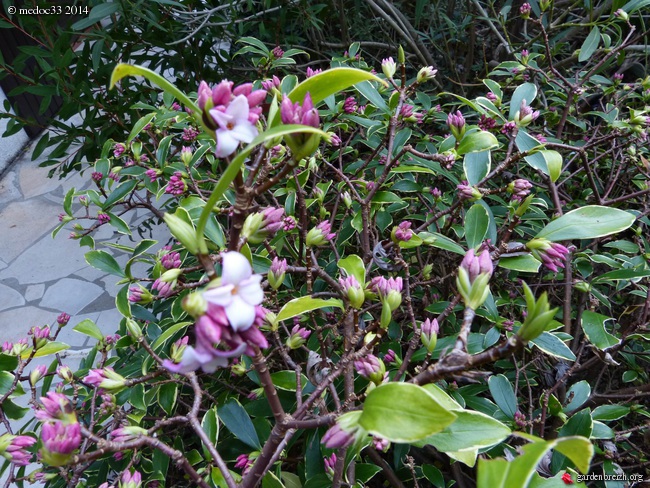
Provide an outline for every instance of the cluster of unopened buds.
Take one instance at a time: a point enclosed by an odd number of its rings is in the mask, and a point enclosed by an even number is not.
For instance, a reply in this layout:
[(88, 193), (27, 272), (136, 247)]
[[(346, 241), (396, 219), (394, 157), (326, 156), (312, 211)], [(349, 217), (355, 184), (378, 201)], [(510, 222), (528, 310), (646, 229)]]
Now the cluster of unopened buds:
[[(309, 91), (304, 96), (302, 103), (294, 102), (284, 94), (280, 109), (280, 113), (281, 119), (284, 124), (297, 124), (317, 128), (320, 126), (320, 117), (318, 111), (314, 106)], [(291, 150), (293, 159), (295, 164), (303, 158), (312, 154), (318, 147), (321, 138), (319, 134), (303, 132), (286, 135), (284, 139)]]
[(512, 200), (522, 201), (530, 194), (530, 190), (533, 186), (528, 180), (522, 179), (516, 179), (507, 186), (507, 191), (512, 194)]
[(304, 345), (311, 334), (311, 332), (297, 323), (292, 327), (291, 333), (286, 342), (287, 348), (292, 350), (300, 348)]
[(526, 243), (526, 247), (530, 250), (534, 257), (540, 261), (550, 270), (557, 273), (559, 268), (564, 268), (566, 259), (570, 253), (569, 249), (562, 245), (542, 238), (537, 238)]
[(475, 310), (483, 304), (489, 294), (489, 281), (494, 270), (492, 260), (489, 252), (485, 245), (482, 247), (478, 254), (472, 248), (467, 252), (460, 265), (456, 281), (457, 288), (467, 308)]
[(339, 278), (339, 283), (342, 288), (343, 292), (347, 297), (352, 307), (356, 309), (361, 309), (365, 300), (365, 293), (363, 288), (355, 276), (350, 275), (344, 278)]
[(40, 399), (42, 408), (35, 411), (35, 417), (42, 422), (41, 437), (42, 446), (40, 454), (44, 462), (53, 466), (62, 466), (70, 460), (73, 453), (81, 444), (81, 427), (78, 421), (72, 405), (65, 395), (55, 392), (48, 392), (46, 396)]
[(227, 157), (235, 151), (240, 142), (249, 143), (257, 136), (258, 131), (255, 125), (259, 119), (262, 111), (261, 105), (267, 94), (266, 90), (254, 90), (251, 83), (244, 84), (234, 87), (232, 82), (224, 80), (212, 89), (203, 81), (199, 84), (197, 104), (202, 112), (202, 121), (206, 128), (215, 133), (217, 143), (216, 152), (217, 157)]
[(358, 374), (376, 385), (380, 385), (384, 381), (386, 374), (386, 370), (384, 362), (372, 353), (354, 361), (354, 365), (355, 369)]
[(313, 228), (307, 233), (306, 240), (306, 245), (310, 247), (316, 247), (325, 245), (336, 237), (335, 233), (331, 231), (331, 225), (329, 221), (321, 221), (317, 226)]
[(393, 229), (393, 239), (398, 242), (406, 242), (410, 241), (413, 236), (413, 231), (411, 230), (412, 222), (406, 221), (402, 221), (398, 226)]
[(261, 211), (249, 214), (244, 223), (241, 234), (242, 238), (253, 244), (261, 244), (265, 239), (273, 237), (278, 230), (282, 229), (284, 220), (284, 208), (279, 208), (269, 207)]
[(0, 455), (2, 456), (10, 462), (18, 466), (25, 466), (30, 463), (32, 455), (27, 449), (36, 443), (38, 440), (29, 436), (19, 435), (18, 436), (7, 433), (0, 436)]

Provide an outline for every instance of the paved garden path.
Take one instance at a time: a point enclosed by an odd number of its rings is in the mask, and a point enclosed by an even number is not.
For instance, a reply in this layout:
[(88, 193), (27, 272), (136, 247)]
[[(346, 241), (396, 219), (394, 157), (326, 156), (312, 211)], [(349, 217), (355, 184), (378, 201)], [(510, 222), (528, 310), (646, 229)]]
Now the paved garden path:
[[(64, 229), (53, 239), (51, 233), (59, 223), (58, 215), (63, 212), (62, 204), (64, 196), (70, 188), (86, 189), (94, 185), (90, 178), (91, 170), (86, 170), (83, 175), (73, 172), (63, 179), (47, 177), (49, 168), (41, 168), (37, 165), (46, 159), (46, 154), (31, 162), (31, 147), (28, 146), (0, 180), (0, 345), (6, 341), (15, 342), (26, 337), (33, 326), (56, 325), (56, 318), (62, 311), (72, 316), (69, 323), (60, 333), (56, 341), (64, 342), (72, 347), (61, 353), (62, 362), (75, 370), (87, 351), (95, 345), (96, 341), (71, 329), (84, 319), (92, 319), (105, 335), (115, 334), (122, 316), (115, 308), (115, 297), (120, 287), (116, 286), (118, 278), (89, 266), (84, 257), (89, 248), (79, 246), (78, 240), (68, 239), (71, 229)], [(134, 246), (130, 236), (115, 233), (115, 228), (105, 224), (94, 235), (98, 248), (111, 252), (122, 266), (128, 257), (121, 252), (102, 246), (102, 242), (109, 241)], [(160, 240), (154, 251), (164, 245), (169, 235), (164, 228), (155, 227), (143, 237)], [(123, 217), (134, 227), (149, 215), (132, 211)], [(26, 374), (40, 364), (50, 365), (54, 357), (36, 358), (27, 369)], [(73, 209), (76, 216), (84, 212), (75, 197)], [(16, 399), (17, 403), (28, 406), (29, 394)], [(25, 420), (12, 423), (15, 431), (23, 427)], [(4, 484), (7, 475), (6, 471), (0, 478), (0, 485)], [(27, 470), (27, 474), (38, 466), (32, 464)], [(146, 266), (138, 269), (143, 277)]]
[(55, 319), (63, 311), (74, 317), (56, 340), (70, 344), (71, 352), (91, 346), (88, 337), (72, 331), (72, 327), (84, 319), (91, 318), (107, 333), (114, 331), (121, 317), (114, 308), (115, 278), (88, 266), (83, 256), (89, 248), (81, 248), (78, 242), (68, 238), (69, 230), (63, 230), (53, 239), (50, 233), (59, 224), (58, 216), (62, 211), (63, 197), (70, 187), (83, 188), (90, 184), (88, 176), (71, 173), (66, 179), (47, 178), (48, 169), (37, 167), (44, 158), (31, 161), (29, 148), (0, 181), (0, 342), (14, 342), (26, 336), (31, 327), (56, 324)]

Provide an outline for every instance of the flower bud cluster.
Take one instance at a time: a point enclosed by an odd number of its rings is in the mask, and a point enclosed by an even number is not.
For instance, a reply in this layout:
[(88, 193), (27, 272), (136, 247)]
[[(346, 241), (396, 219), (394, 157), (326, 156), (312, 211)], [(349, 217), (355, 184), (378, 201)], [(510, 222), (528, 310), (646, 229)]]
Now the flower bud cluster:
[(458, 274), (456, 280), (457, 287), (466, 307), (475, 310), (485, 302), (489, 293), (489, 281), (493, 272), (493, 264), (489, 252), (486, 248), (477, 256), (474, 250), (470, 249), (466, 254), (458, 270)]

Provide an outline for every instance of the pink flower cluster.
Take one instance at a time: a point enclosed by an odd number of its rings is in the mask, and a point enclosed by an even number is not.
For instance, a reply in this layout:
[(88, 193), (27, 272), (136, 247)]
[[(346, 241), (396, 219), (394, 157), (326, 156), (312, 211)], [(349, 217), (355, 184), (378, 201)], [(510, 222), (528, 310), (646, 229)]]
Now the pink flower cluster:
[(265, 99), (267, 94), (266, 90), (254, 90), (251, 82), (234, 87), (232, 82), (224, 80), (212, 89), (203, 81), (199, 84), (197, 104), (203, 112), (203, 123), (210, 129), (215, 131), (217, 142), (216, 155), (223, 158), (233, 154), (240, 142), (250, 143), (258, 132), (255, 126), (262, 112), (261, 104)]
[(56, 466), (65, 464), (71, 455), (81, 444), (81, 427), (77, 419), (72, 405), (65, 395), (55, 392), (48, 392), (46, 397), (41, 397), (42, 408), (35, 411), (35, 417), (43, 423), (41, 434), (42, 447), (41, 456), (46, 463)]
[(254, 347), (263, 348), (268, 347), (268, 342), (259, 328), (263, 323), (267, 312), (261, 305), (264, 295), (260, 283), (263, 276), (253, 273), (251, 266), (247, 259), (240, 253), (232, 251), (222, 254), (223, 270), (219, 287), (210, 287), (202, 293), (201, 299), (205, 302), (205, 308), (198, 318), (195, 326), (196, 346), (185, 346), (180, 364), (167, 360), (162, 365), (172, 372), (185, 373), (200, 368), (207, 372), (214, 372), (217, 368), (227, 366), (229, 359), (245, 354), (251, 356), (255, 354)]
[(164, 193), (170, 194), (176, 196), (182, 195), (186, 189), (186, 185), (182, 178), (182, 173), (177, 170), (170, 179)]

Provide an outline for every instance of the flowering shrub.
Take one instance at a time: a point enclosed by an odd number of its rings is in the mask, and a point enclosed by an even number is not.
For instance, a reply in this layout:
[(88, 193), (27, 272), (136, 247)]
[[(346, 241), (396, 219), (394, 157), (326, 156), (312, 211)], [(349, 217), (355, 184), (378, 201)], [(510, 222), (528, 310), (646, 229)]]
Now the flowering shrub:
[[(603, 110), (594, 109), (589, 122), (572, 113), (577, 97), (606, 83), (589, 71), (576, 82), (561, 76), (542, 46), (498, 65), (485, 81), (486, 93), (471, 99), (427, 90), (437, 72), (429, 66), (408, 78), (403, 53), (383, 61), (380, 76), (353, 54), (334, 61), (332, 68), (301, 79), (292, 75), (242, 84), (201, 82), (190, 96), (147, 68), (122, 64), (115, 68), (111, 86), (127, 76), (143, 76), (166, 91), (163, 101), (137, 120), (127, 140), (110, 142), (88, 170), (96, 188), (66, 194), (60, 229), (73, 223), (71, 238), (92, 249), (85, 255), (90, 265), (121, 278), (116, 304), (123, 317), (116, 335), (105, 337), (89, 319), (73, 327), (98, 342), (76, 373), (56, 359), (48, 370), (27, 371), (32, 358), (55, 354), (67, 347), (55, 339), (70, 317), (61, 316), (58, 326), (35, 328), (30, 339), (2, 346), (2, 419), (26, 418), (28, 411), (11, 402), (29, 381), (35, 412), (20, 432), (0, 436), (11, 479), (41, 479), (49, 486), (351, 486), (371, 484), (446, 486), (451, 480), (468, 476), (477, 486), (540, 486), (545, 478), (568, 481), (592, 469), (611, 473), (629, 461), (618, 454), (618, 446), (642, 460), (643, 450), (627, 439), (639, 433), (632, 423), (648, 413), (639, 399), (647, 387), (645, 332), (648, 317), (647, 210), (646, 156), (648, 79), (622, 87), (612, 81), (602, 92)], [(133, 247), (119, 246), (129, 257), (124, 267), (92, 238), (98, 227), (111, 226), (124, 235), (133, 232), (120, 216), (143, 207), (169, 229), (169, 242), (139, 239)], [(607, 322), (622, 315), (627, 303), (613, 291), (625, 290), (644, 301), (612, 328)], [(593, 367), (608, 369), (610, 386), (587, 376)], [(623, 37), (594, 64), (609, 61), (629, 39)], [(74, 215), (75, 199), (88, 210), (86, 217)], [(147, 263), (146, 275), (134, 273), (134, 263)], [(632, 26), (620, 18), (610, 22), (622, 30)], [(28, 461), (38, 460), (39, 468), (25, 475)], [(632, 180), (640, 189), (630, 194), (623, 186)], [(53, 375), (63, 380), (51, 392)], [(532, 18), (530, 5), (521, 14)]]

